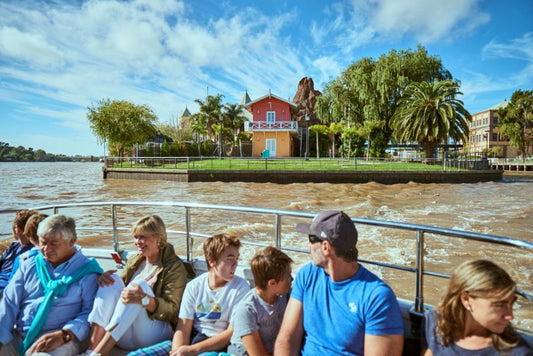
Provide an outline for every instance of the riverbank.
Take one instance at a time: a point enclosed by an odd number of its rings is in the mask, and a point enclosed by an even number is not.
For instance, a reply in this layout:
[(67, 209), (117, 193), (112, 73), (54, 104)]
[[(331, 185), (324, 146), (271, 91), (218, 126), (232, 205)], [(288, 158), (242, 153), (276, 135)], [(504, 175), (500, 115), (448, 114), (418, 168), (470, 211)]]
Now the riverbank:
[(365, 183), (374, 182), (384, 184), (393, 184), (414, 182), (419, 183), (473, 183), (495, 181), (501, 181), (503, 177), (503, 170), (442, 171), (287, 171), (267, 171), (259, 170), (255, 171), (247, 170), (243, 171), (235, 170), (197, 170), (130, 168), (110, 168), (103, 166), (103, 179), (110, 179), (161, 180), (183, 182), (245, 182), (286, 184), (299, 183)]

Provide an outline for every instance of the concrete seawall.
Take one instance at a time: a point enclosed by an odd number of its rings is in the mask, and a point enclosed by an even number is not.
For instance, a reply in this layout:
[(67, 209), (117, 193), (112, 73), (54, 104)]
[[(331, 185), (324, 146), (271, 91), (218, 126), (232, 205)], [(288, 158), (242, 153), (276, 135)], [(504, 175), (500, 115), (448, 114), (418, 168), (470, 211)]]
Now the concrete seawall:
[(127, 179), (150, 180), (162, 180), (184, 182), (256, 182), (261, 183), (266, 182), (283, 184), (298, 183), (362, 183), (375, 182), (383, 184), (390, 184), (414, 182), (423, 183), (471, 183), (503, 180), (503, 170), (488, 170), (441, 172), (409, 171), (287, 171), (237, 171), (156, 169), (104, 168), (103, 173), (104, 179)]

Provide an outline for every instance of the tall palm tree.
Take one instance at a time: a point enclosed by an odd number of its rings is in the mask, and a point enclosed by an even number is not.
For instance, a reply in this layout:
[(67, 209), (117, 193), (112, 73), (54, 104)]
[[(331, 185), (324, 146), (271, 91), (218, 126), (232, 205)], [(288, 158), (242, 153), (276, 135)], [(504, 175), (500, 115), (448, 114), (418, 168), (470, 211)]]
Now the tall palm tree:
[(232, 104), (229, 103), (224, 106), (225, 110), (224, 114), (231, 128), (233, 135), (233, 140), (234, 144), (237, 144), (238, 138), (239, 133), (244, 129), (244, 122), (247, 120), (244, 114), (244, 107), (241, 105), (236, 103)]
[(467, 139), (469, 131), (468, 123), (472, 120), (470, 113), (463, 107), (463, 102), (455, 97), (463, 94), (459, 90), (459, 85), (449, 80), (429, 82), (415, 82), (408, 85), (389, 124), (398, 140), (406, 142), (415, 141), (422, 147), (427, 158), (434, 158), (435, 150), (439, 143), (450, 138), (457, 141)]
[(219, 116), (222, 112), (223, 105), (221, 101), (224, 96), (225, 95), (219, 94), (215, 96), (207, 95), (205, 102), (200, 99), (196, 99), (194, 100), (199, 106), (200, 113), (205, 115), (206, 120), (205, 124), (209, 133), (211, 139), (213, 139), (214, 132), (212, 128), (213, 123), (218, 123)]

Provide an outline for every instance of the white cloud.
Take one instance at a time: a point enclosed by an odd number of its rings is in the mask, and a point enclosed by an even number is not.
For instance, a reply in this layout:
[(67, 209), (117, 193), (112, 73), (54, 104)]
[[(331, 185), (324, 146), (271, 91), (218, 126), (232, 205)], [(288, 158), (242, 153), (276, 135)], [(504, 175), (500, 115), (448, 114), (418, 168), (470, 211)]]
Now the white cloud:
[(435, 1), (419, 0), (407, 0), (403, 1), (393, 0), (372, 0), (373, 7), (371, 16), (371, 22), (378, 32), (390, 36), (402, 36), (408, 34), (413, 36), (423, 43), (429, 43), (439, 40), (445, 40), (451, 35), (474, 29), (490, 20), (490, 15), (486, 12), (480, 10), (477, 5), (480, 0), (439, 0)]

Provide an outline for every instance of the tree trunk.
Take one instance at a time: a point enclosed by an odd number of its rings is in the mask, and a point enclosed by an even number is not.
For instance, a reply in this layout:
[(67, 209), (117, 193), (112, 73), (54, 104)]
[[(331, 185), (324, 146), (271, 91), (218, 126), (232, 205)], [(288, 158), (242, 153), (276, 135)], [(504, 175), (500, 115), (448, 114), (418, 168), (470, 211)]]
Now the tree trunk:
[(315, 133), (316, 137), (316, 142), (317, 156), (317, 160), (319, 157), (319, 133), (317, 132)]

